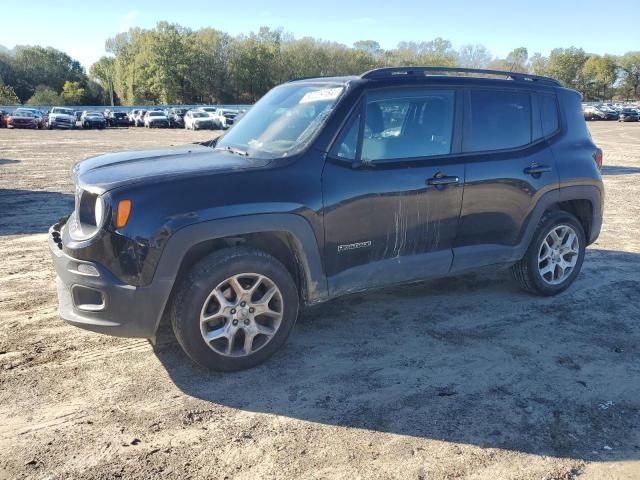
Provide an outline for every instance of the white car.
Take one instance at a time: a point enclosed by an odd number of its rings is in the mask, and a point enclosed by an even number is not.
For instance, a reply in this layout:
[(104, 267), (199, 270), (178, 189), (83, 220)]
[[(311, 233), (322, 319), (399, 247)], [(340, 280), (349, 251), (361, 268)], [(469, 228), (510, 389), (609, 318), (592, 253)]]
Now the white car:
[(74, 110), (69, 108), (61, 107), (53, 107), (48, 117), (48, 129), (61, 128), (70, 129), (75, 128), (76, 119)]
[(233, 125), (235, 120), (239, 113), (238, 111), (228, 109), (218, 108), (213, 115), (214, 120), (217, 122), (217, 126), (220, 128), (226, 129)]
[(204, 129), (213, 129), (215, 125), (215, 121), (209, 114), (209, 113), (198, 110), (190, 110), (185, 114), (184, 121), (185, 129), (197, 130)]
[(169, 128), (169, 120), (166, 114), (163, 111), (155, 110), (153, 111), (148, 111), (144, 118), (144, 126), (147, 128)]
[(222, 125), (220, 121), (217, 116), (217, 113), (219, 109), (216, 107), (208, 106), (206, 107), (200, 107), (195, 110), (202, 112), (203, 112), (209, 115), (210, 117), (214, 119), (214, 124), (215, 128), (222, 128)]

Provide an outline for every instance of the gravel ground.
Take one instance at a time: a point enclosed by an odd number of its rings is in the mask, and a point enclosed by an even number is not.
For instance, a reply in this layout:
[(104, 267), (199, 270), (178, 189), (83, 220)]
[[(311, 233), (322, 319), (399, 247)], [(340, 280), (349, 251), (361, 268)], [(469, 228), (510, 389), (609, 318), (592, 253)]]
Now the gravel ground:
[(0, 131), (0, 478), (180, 478), (547, 479), (640, 479), (640, 124), (590, 123), (595, 140), (605, 151), (607, 201), (604, 227), (599, 241), (588, 249), (584, 269), (574, 286), (558, 297), (544, 299), (520, 292), (503, 269), (345, 297), (304, 311), (287, 345), (266, 364), (250, 371), (231, 374), (207, 373), (190, 364), (168, 331), (161, 333), (156, 351), (145, 341), (96, 335), (66, 325), (58, 318), (53, 271), (46, 244), (47, 227), (73, 208), (69, 168), (79, 159), (109, 151), (181, 144), (211, 138), (211, 132), (132, 129), (97, 131)]

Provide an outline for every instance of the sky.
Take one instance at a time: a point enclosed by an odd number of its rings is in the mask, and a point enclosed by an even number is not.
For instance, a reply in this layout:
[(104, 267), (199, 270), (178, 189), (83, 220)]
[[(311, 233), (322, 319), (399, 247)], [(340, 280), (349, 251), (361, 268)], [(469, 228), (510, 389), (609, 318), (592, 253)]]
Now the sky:
[[(327, 0), (308, 2), (297, 0), (227, 0), (214, 2), (203, 0), (159, 0), (83, 2), (67, 0), (32, 0), (28, 2), (3, 1), (0, 34), (0, 44), (12, 49), (16, 45), (36, 45), (51, 46), (64, 51), (87, 67), (103, 55), (105, 40), (133, 26), (151, 29), (158, 21), (165, 20), (191, 28), (212, 27), (234, 35), (256, 31), (262, 26), (281, 28), (297, 37), (310, 36), (352, 45), (355, 41), (369, 39), (378, 41), (384, 49), (394, 48), (400, 41), (426, 41), (439, 37), (451, 40), (455, 49), (465, 44), (484, 44), (496, 57), (503, 57), (515, 47), (526, 46), (530, 55), (537, 52), (547, 55), (552, 48), (575, 46), (596, 54), (622, 54), (631, 50), (640, 50), (640, 0), (510, 0), (385, 0)], [(630, 26), (629, 35), (620, 33), (624, 25)], [(612, 15), (620, 20), (605, 20)]]

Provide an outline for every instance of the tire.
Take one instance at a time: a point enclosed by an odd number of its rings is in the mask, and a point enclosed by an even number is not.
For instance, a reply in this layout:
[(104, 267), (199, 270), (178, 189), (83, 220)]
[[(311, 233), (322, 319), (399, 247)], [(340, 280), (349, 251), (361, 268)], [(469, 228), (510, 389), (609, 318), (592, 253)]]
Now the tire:
[[(171, 309), (171, 322), (177, 340), (189, 357), (203, 368), (221, 371), (235, 371), (251, 368), (264, 362), (282, 346), (290, 334), (296, 322), (298, 311), (298, 291), (290, 273), (277, 259), (259, 250), (245, 247), (233, 247), (214, 252), (196, 263), (181, 283)], [(229, 281), (236, 276), (243, 285), (244, 297), (237, 296)], [(205, 314), (208, 309), (215, 318), (212, 324), (205, 322), (201, 329), (201, 315)], [(225, 335), (208, 342), (204, 338), (205, 333), (224, 331)], [(216, 291), (225, 297), (226, 307), (217, 301), (214, 295)], [(253, 340), (248, 340), (244, 332), (256, 332), (258, 327), (261, 331), (252, 335)], [(271, 310), (269, 315), (255, 313), (260, 308)], [(270, 299), (261, 303), (270, 291), (275, 291)], [(247, 293), (250, 287), (258, 288), (254, 294)], [(242, 298), (249, 301), (245, 304), (239, 303)], [(248, 354), (245, 341), (250, 343)], [(227, 312), (220, 316), (223, 309)], [(252, 279), (256, 279), (256, 283), (252, 284)], [(230, 343), (229, 336), (234, 339)]]
[[(583, 226), (575, 216), (565, 211), (552, 211), (546, 213), (540, 221), (524, 257), (517, 263), (511, 267), (511, 275), (525, 291), (543, 296), (552, 296), (560, 293), (568, 288), (579, 274), (583, 263), (586, 247), (586, 239)], [(553, 249), (542, 245), (553, 230), (563, 231), (567, 227), (567, 231), (575, 233), (577, 243), (576, 252), (563, 254), (554, 256), (564, 262), (568, 260), (572, 262), (575, 256), (575, 262), (564, 278), (560, 277), (554, 280), (552, 276), (564, 268), (553, 266), (553, 258), (540, 261), (543, 249), (551, 253), (550, 257), (554, 257)], [(552, 272), (540, 273), (547, 267), (552, 268)], [(569, 239), (569, 235), (563, 236), (562, 240)]]

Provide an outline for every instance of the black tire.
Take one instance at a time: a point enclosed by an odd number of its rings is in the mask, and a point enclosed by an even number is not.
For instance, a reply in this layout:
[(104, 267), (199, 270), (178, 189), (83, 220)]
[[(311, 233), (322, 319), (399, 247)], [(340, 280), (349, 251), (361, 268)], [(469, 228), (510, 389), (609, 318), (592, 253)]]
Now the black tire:
[[(551, 296), (556, 295), (567, 289), (573, 282), (580, 272), (583, 263), (586, 247), (586, 239), (584, 229), (579, 220), (573, 214), (563, 211), (546, 212), (540, 221), (524, 257), (511, 267), (512, 278), (518, 282), (521, 288), (528, 292), (544, 296)], [(540, 273), (538, 267), (538, 255), (543, 242), (551, 230), (562, 225), (568, 225), (574, 230), (578, 238), (579, 245), (577, 261), (571, 272), (565, 280), (557, 284), (549, 284)]]
[[(246, 247), (232, 247), (215, 252), (205, 257), (194, 265), (179, 286), (171, 311), (171, 322), (176, 337), (179, 343), (190, 358), (204, 368), (221, 371), (235, 371), (251, 368), (264, 362), (282, 346), (292, 331), (298, 315), (298, 290), (289, 272), (277, 259), (259, 250)], [(213, 290), (223, 282), (231, 277), (243, 273), (253, 273), (266, 276), (277, 286), (281, 293), (283, 302), (282, 309), (283, 316), (279, 327), (268, 342), (251, 354), (238, 357), (225, 356), (215, 351), (205, 342), (200, 329), (200, 314), (205, 302)]]

